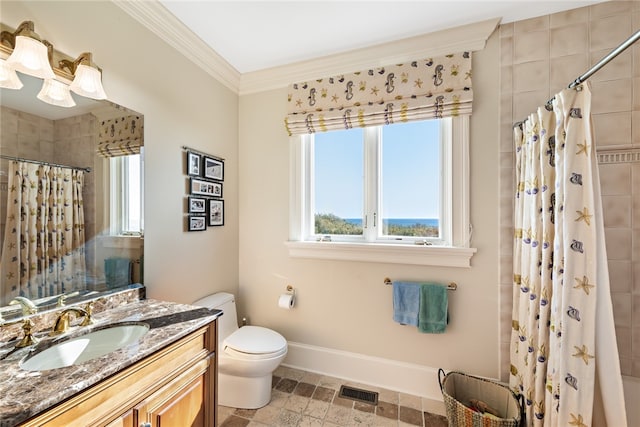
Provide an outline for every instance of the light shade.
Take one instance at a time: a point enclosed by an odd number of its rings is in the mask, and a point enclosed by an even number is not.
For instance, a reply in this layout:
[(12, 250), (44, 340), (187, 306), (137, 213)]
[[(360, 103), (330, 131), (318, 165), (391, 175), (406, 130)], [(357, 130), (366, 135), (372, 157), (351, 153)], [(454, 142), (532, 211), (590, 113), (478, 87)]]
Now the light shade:
[(41, 91), (38, 93), (37, 98), (49, 104), (64, 107), (71, 107), (76, 105), (66, 84), (53, 79), (45, 79)]
[(12, 67), (7, 64), (5, 60), (0, 59), (0, 87), (4, 88), (13, 89), (19, 89), (23, 87), (23, 84), (17, 75), (16, 71)]
[(49, 61), (47, 48), (44, 44), (37, 40), (26, 36), (15, 36), (15, 47), (12, 53), (7, 60), (7, 63), (11, 65), (15, 70), (33, 76), (44, 79), (53, 79), (55, 75)]
[(82, 96), (97, 99), (106, 99), (106, 95), (101, 82), (101, 72), (97, 69), (89, 65), (79, 64), (75, 71), (75, 77), (69, 88), (74, 92)]

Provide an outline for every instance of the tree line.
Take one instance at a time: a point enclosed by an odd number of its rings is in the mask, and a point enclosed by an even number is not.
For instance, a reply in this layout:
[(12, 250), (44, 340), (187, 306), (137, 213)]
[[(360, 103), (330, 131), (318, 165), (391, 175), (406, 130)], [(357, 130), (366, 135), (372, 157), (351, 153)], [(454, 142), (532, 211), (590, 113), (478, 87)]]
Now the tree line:
[[(363, 233), (362, 225), (351, 223), (333, 214), (315, 214), (315, 230), (316, 234), (325, 235), (359, 235)], [(383, 234), (395, 236), (409, 236), (432, 237), (438, 237), (438, 227), (416, 223), (411, 225), (388, 224), (385, 229)]]

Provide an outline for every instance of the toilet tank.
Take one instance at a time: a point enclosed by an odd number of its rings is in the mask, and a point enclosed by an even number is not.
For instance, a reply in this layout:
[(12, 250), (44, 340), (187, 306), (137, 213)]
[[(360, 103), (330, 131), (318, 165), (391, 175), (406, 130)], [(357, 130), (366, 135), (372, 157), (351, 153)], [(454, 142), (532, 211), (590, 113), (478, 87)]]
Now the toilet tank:
[(194, 302), (193, 305), (212, 309), (223, 310), (223, 315), (218, 318), (218, 340), (221, 344), (225, 338), (238, 329), (237, 316), (234, 294), (222, 292), (207, 296)]

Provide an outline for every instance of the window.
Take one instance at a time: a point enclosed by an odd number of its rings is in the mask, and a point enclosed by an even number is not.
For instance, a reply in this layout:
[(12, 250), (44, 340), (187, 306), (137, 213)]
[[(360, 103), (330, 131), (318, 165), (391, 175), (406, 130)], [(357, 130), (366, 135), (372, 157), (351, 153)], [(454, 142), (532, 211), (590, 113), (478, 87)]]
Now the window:
[[(398, 255), (398, 262), (424, 264), (436, 263), (425, 259), (414, 261), (406, 252), (421, 250), (419, 256), (423, 258), (425, 253), (438, 253), (439, 259), (447, 250), (461, 255), (463, 260), (447, 261), (455, 265), (467, 266), (474, 249), (469, 249), (470, 228), (468, 220), (468, 117), (429, 120), (381, 126), (318, 133), (292, 138), (292, 172), (291, 223), (289, 248), (291, 256), (305, 256), (344, 259), (341, 250), (348, 249), (347, 259), (370, 260), (378, 259), (370, 252), (390, 250)], [(325, 252), (330, 247), (333, 254)], [(385, 254), (382, 259), (390, 261)]]
[(450, 143), (446, 130), (450, 125), (450, 118), (384, 126), (319, 133), (308, 137), (308, 153), (313, 172), (310, 176), (310, 211), (313, 215), (314, 228), (307, 231), (306, 240), (316, 240), (329, 237), (333, 240), (354, 240), (415, 243), (417, 241), (441, 244), (448, 224), (441, 210), (444, 205), (442, 197), (448, 188), (441, 192), (441, 170), (446, 169), (442, 157)]
[(141, 235), (143, 230), (142, 193), (143, 186), (142, 177), (142, 154), (133, 154), (114, 157), (109, 158), (110, 182), (110, 235)]

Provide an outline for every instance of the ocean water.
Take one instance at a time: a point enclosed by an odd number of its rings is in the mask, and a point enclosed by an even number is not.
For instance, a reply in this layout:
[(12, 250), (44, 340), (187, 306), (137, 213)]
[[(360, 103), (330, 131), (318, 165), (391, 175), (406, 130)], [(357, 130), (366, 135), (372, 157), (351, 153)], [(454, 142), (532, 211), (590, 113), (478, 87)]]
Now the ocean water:
[[(386, 223), (390, 225), (408, 226), (412, 226), (418, 224), (427, 226), (431, 226), (438, 227), (438, 219), (430, 218), (392, 218), (383, 220)], [(345, 221), (352, 224), (362, 226), (362, 218), (344, 218)]]

